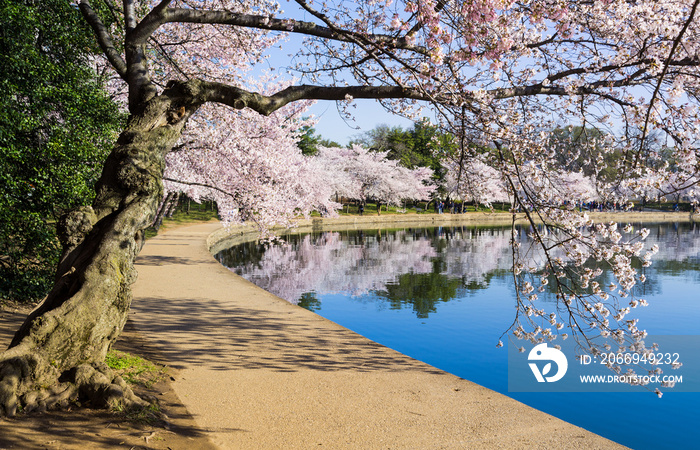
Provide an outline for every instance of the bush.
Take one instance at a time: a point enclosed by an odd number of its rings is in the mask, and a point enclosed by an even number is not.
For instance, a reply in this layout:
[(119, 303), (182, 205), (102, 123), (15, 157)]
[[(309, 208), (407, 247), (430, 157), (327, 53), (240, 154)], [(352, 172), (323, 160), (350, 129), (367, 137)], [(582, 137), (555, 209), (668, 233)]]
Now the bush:
[(95, 48), (94, 40), (76, 8), (64, 0), (31, 1), (27, 0), (0, 1), (0, 154), (0, 297), (18, 300), (34, 300), (43, 297), (53, 282), (52, 277), (60, 252), (54, 225), (60, 215), (77, 206), (88, 204), (92, 199), (95, 183), (122, 121), (119, 109), (102, 88), (97, 75), (88, 62)]

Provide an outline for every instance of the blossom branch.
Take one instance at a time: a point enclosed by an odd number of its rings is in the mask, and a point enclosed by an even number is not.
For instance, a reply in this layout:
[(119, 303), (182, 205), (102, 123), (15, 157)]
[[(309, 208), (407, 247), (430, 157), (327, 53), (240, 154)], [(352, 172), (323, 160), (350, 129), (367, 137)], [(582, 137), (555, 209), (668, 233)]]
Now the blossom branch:
[(141, 22), (134, 31), (133, 38), (138, 42), (144, 42), (157, 28), (166, 23), (188, 23), (230, 25), (271, 31), (292, 32), (334, 41), (347, 42), (354, 42), (359, 38), (370, 40), (377, 44), (427, 55), (428, 50), (422, 46), (410, 44), (406, 39), (385, 35), (377, 34), (365, 36), (353, 31), (347, 30), (337, 31), (327, 27), (308, 22), (291, 19), (281, 19), (258, 15), (238, 13), (229, 11), (213, 10), (207, 11), (177, 8), (162, 8), (152, 10)]
[(350, 98), (375, 99), (384, 99), (389, 98), (406, 99), (429, 100), (428, 96), (423, 92), (415, 89), (393, 86), (324, 86), (306, 85), (290, 86), (270, 96), (266, 96), (222, 83), (199, 81), (202, 101), (212, 101), (228, 105), (236, 109), (250, 108), (259, 113), (267, 115), (288, 104), (295, 101), (312, 99), (341, 101)]
[(637, 154), (637, 161), (641, 156), (641, 150), (646, 139), (651, 114), (660, 89), (668, 71), (675, 52), (680, 43), (683, 36), (692, 22), (698, 6), (700, 4), (700, 0), (695, 0), (690, 12), (689, 16), (674, 41), (659, 78), (654, 91), (648, 105), (641, 137), (640, 139), (639, 146), (640, 151)]

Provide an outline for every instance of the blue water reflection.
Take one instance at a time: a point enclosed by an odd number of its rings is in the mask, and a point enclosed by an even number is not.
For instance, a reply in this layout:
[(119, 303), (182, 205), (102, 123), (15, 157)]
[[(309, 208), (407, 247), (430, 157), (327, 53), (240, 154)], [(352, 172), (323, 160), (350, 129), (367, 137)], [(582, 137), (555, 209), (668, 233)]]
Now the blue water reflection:
[[(514, 297), (510, 272), (510, 228), (459, 227), (384, 231), (342, 232), (288, 236), (287, 244), (268, 247), (251, 242), (219, 253), (216, 257), (233, 270), (272, 293), (312, 310), (325, 317), (382, 344), (447, 371), (512, 397), (534, 407), (633, 448), (693, 448), (700, 439), (698, 404), (700, 393), (667, 393), (660, 399), (650, 393), (507, 393), (507, 350), (494, 345), (514, 320)], [(700, 227), (696, 224), (645, 225), (651, 230), (647, 245), (657, 243), (661, 249), (652, 266), (646, 270), (647, 281), (640, 292), (651, 305), (634, 311), (641, 324), (650, 334), (700, 335)]]

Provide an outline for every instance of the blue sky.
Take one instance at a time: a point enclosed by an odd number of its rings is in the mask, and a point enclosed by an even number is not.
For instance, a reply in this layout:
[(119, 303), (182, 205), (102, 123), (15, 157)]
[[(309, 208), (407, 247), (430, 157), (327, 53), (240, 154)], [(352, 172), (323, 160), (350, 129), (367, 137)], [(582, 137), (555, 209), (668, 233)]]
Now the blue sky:
[(344, 121), (339, 113), (335, 102), (324, 101), (316, 103), (309, 111), (319, 119), (315, 129), (323, 138), (335, 141), (343, 145), (347, 144), (349, 140), (357, 135), (374, 128), (378, 125), (385, 124), (391, 126), (400, 126), (404, 128), (411, 128), (414, 123), (407, 119), (389, 113), (377, 102), (373, 100), (357, 100), (352, 111), (355, 121)]
[[(379, 125), (400, 126), (404, 128), (411, 128), (414, 124), (410, 120), (388, 113), (376, 100), (356, 100), (350, 111), (354, 117), (355, 121), (345, 121), (338, 111), (337, 102), (327, 101), (319, 101), (309, 109), (309, 113), (319, 119), (315, 129), (323, 138), (335, 141), (342, 145), (346, 145), (350, 139)], [(291, 34), (282, 45), (283, 49), (275, 48), (269, 50), (270, 59), (265, 64), (268, 70), (272, 66), (278, 75), (283, 76), (286, 68), (291, 65), (289, 54), (294, 54), (302, 44), (302, 38), (298, 35)], [(307, 13), (302, 11), (291, 2), (281, 2), (282, 6), (286, 11), (278, 16), (292, 19), (318, 22)]]
[[(345, 120), (339, 112), (338, 105), (333, 101), (319, 101), (310, 108), (309, 113), (318, 119), (316, 130), (323, 138), (335, 141), (342, 145), (347, 144), (349, 140), (357, 135), (370, 130), (381, 124), (409, 128), (413, 127), (413, 122), (405, 118), (387, 112), (376, 100), (366, 99), (355, 100), (349, 111), (355, 120)], [(290, 64), (288, 54), (294, 52), (299, 44), (294, 39), (290, 39), (284, 46), (283, 50), (273, 49), (269, 52), (270, 57), (265, 65), (274, 68), (277, 75), (284, 77), (286, 69)], [(293, 71), (292, 76), (299, 77)]]

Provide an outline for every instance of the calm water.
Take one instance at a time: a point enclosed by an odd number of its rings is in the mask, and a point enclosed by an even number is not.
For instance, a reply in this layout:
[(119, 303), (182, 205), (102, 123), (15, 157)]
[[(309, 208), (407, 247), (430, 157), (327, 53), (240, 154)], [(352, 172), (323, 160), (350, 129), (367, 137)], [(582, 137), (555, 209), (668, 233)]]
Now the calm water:
[[(620, 393), (509, 393), (507, 383), (507, 349), (494, 346), (514, 320), (514, 298), (510, 266), (510, 228), (459, 227), (455, 228), (405, 229), (389, 231), (337, 232), (286, 236), (286, 244), (267, 246), (251, 243), (241, 245), (215, 255), (223, 264), (270, 292), (298, 304), (386, 346), (497, 391), (618, 442), (636, 449), (695, 448), (700, 440), (700, 393), (667, 393), (660, 399), (648, 392)], [(644, 269), (648, 279), (639, 292), (651, 305), (635, 311), (641, 326), (651, 334), (700, 335), (700, 224), (645, 225), (651, 230), (647, 245), (658, 243), (661, 249), (650, 268)]]

